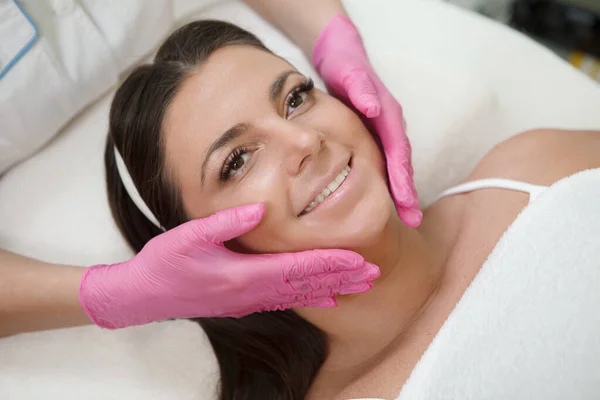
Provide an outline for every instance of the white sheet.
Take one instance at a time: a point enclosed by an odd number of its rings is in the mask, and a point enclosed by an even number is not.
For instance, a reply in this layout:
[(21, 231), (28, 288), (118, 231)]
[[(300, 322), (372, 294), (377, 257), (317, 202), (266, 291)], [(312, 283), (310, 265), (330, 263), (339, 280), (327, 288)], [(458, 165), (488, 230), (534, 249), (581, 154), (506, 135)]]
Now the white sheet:
[[(404, 105), (414, 152), (415, 175), (423, 203), (427, 203), (442, 189), (460, 180), (489, 148), (504, 138), (521, 130), (543, 126), (571, 128), (600, 128), (600, 89), (597, 85), (539, 46), (506, 28), (438, 1), (351, 0), (344, 3), (363, 33), (370, 55), (383, 80)], [(181, 321), (157, 324), (114, 332), (105, 332), (93, 327), (24, 335), (0, 340), (0, 398), (35, 399), (43, 398), (78, 399), (212, 399), (216, 371), (212, 354), (200, 331), (195, 325)], [(107, 206), (103, 176), (102, 154), (110, 96), (106, 96), (66, 128), (62, 134), (40, 153), (6, 174), (0, 182), (0, 247), (50, 261), (80, 265), (120, 261), (131, 254), (116, 230)], [(253, 28), (276, 51), (292, 60), (303, 72), (311, 70), (299, 51), (240, 3), (233, 1), (222, 1), (205, 10), (199, 17), (224, 17)], [(180, 11), (187, 12), (191, 0), (181, 2)]]

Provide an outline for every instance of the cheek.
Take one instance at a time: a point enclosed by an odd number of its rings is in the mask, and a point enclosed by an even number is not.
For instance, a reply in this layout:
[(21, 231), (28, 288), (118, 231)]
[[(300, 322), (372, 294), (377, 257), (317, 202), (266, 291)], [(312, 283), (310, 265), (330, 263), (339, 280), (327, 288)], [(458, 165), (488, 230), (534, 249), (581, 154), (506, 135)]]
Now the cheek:
[(393, 204), (384, 178), (375, 167), (368, 170), (363, 170), (359, 190), (360, 194), (343, 213), (330, 220), (321, 220), (317, 222), (319, 226), (314, 225), (309, 228), (312, 233), (311, 239), (315, 248), (338, 248), (354, 250), (360, 248), (365, 248), (378, 242), (394, 211)]
[[(372, 135), (358, 115), (351, 109), (335, 98), (328, 96), (319, 103), (319, 107), (315, 108), (316, 112), (311, 117), (314, 124), (319, 125), (315, 128), (326, 133), (329, 138), (348, 147), (370, 159), (372, 163), (380, 168), (380, 175), (386, 176), (384, 159), (380, 145), (377, 138)], [(335, 115), (335, 119), (330, 117)]]
[(385, 161), (384, 157), (373, 137), (356, 114), (335, 100), (339, 107), (335, 107), (335, 125), (330, 125), (329, 132), (334, 141), (338, 142), (351, 149), (354, 155), (354, 171), (359, 177), (356, 182), (358, 195), (347, 210), (341, 212), (330, 220), (326, 219), (318, 222), (320, 226), (312, 225), (308, 227), (313, 234), (312, 241), (315, 248), (339, 248), (354, 249), (364, 247), (377, 242), (395, 211), (394, 205), (389, 191)]
[(314, 240), (314, 235), (301, 227), (297, 220), (290, 216), (280, 217), (277, 208), (279, 208), (277, 203), (269, 200), (267, 207), (265, 216), (259, 225), (255, 229), (236, 239), (237, 246), (245, 252), (250, 253), (279, 253), (303, 251), (317, 247)]
[(385, 160), (377, 145), (368, 131), (360, 136), (360, 142), (356, 150), (356, 161), (357, 167), (365, 171), (365, 181), (364, 195), (354, 209), (350, 220), (349, 235), (352, 239), (353, 245), (358, 247), (367, 246), (376, 241), (395, 211), (394, 205), (389, 190)]
[(238, 184), (236, 189), (223, 197), (221, 201), (217, 203), (220, 209), (238, 206), (243, 204), (262, 203), (266, 206), (265, 215), (257, 227), (233, 241), (236, 251), (241, 251), (247, 253), (276, 253), (292, 251), (300, 249), (295, 246), (303, 242), (300, 235), (294, 230), (295, 220), (291, 215), (288, 195), (276, 172), (278, 168), (270, 164), (270, 168), (263, 167), (264, 171), (253, 171), (252, 178)]
[(293, 238), (293, 225), (290, 221), (290, 217), (287, 210), (287, 201), (280, 191), (266, 190), (242, 194), (235, 194), (236, 204), (222, 204), (221, 208), (226, 208), (238, 206), (243, 204), (262, 203), (266, 205), (265, 215), (259, 224), (254, 229), (243, 235), (233, 240), (228, 247), (235, 251), (246, 253), (275, 253), (291, 251), (289, 238)]

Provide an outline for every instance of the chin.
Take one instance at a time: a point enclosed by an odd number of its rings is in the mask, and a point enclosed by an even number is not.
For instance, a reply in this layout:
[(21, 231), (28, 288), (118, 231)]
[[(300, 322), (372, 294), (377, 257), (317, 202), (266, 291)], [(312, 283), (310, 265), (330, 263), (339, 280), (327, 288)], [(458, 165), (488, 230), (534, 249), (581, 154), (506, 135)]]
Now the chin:
[(395, 212), (394, 206), (389, 194), (386, 189), (383, 193), (376, 192), (372, 194), (376, 201), (365, 201), (357, 205), (345, 221), (340, 222), (336, 230), (340, 235), (340, 239), (335, 241), (335, 247), (349, 249), (367, 248), (374, 246), (381, 241), (387, 230)]

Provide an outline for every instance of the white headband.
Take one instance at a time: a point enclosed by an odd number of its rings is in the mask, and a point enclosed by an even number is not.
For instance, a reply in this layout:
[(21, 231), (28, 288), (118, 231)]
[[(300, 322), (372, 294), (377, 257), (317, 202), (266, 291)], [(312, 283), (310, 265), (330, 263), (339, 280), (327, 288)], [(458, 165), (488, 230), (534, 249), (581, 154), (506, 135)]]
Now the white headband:
[(165, 230), (158, 221), (157, 219), (143, 200), (136, 188), (121, 156), (116, 147), (114, 147), (114, 152), (116, 164), (120, 179), (129, 196), (140, 212), (151, 222), (157, 227), (163, 231)]

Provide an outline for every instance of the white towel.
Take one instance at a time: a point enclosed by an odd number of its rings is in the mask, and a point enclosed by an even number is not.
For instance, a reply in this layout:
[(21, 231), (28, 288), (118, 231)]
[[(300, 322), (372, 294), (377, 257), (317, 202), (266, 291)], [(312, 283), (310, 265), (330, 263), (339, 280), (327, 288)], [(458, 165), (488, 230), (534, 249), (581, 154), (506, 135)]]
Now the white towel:
[(504, 235), (414, 370), (397, 400), (414, 399), (426, 400), (441, 399), (600, 399), (600, 169), (581, 172), (557, 182), (521, 213)]

